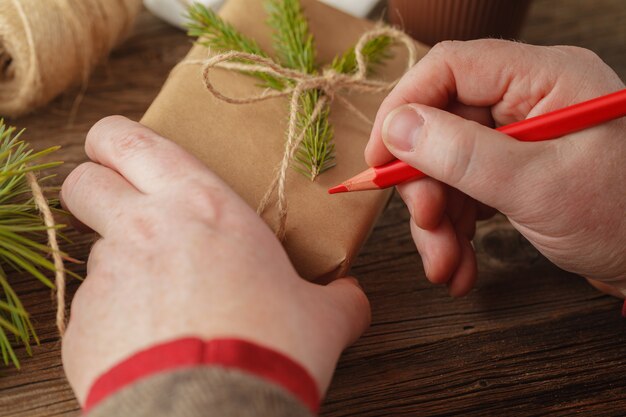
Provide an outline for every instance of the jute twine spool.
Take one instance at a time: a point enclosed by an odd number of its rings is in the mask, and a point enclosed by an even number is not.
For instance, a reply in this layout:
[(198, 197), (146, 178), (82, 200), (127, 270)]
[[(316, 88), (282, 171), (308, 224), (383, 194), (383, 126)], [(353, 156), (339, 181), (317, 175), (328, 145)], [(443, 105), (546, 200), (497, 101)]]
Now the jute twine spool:
[(127, 34), (141, 7), (142, 0), (0, 0), (0, 115), (19, 116), (47, 103), (71, 85), (82, 83), (84, 86), (92, 69)]

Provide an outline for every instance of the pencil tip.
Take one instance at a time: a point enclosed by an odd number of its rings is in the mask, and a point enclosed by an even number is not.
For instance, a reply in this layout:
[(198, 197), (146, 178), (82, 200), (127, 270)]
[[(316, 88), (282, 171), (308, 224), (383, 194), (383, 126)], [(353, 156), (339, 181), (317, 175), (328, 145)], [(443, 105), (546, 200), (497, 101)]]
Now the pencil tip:
[(350, 190), (343, 184), (339, 184), (339, 185), (332, 187), (329, 190), (328, 188), (328, 193), (331, 194), (347, 192)]

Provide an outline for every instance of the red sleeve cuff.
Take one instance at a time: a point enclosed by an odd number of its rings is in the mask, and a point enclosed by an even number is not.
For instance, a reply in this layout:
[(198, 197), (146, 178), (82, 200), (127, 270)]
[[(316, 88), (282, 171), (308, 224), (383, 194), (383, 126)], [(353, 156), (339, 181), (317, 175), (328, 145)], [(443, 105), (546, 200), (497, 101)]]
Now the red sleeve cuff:
[(302, 366), (283, 354), (251, 342), (238, 339), (217, 339), (206, 341), (196, 338), (182, 338), (151, 347), (137, 353), (118, 364), (98, 378), (89, 391), (83, 411), (87, 412), (107, 397), (143, 378), (159, 373), (185, 368), (203, 366), (219, 366), (241, 370), (281, 386), (290, 392), (311, 409), (313, 413), (318, 413), (320, 398), (315, 381)]

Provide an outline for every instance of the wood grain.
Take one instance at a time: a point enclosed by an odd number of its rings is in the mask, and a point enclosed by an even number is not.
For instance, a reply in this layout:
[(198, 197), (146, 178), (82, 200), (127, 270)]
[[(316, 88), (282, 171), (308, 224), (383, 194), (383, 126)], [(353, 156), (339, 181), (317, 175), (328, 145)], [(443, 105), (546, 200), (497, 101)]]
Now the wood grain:
[[(620, 302), (595, 291), (580, 278), (557, 269), (538, 254), (501, 217), (481, 225), (475, 242), (479, 254), (480, 276), (477, 288), (466, 298), (455, 300), (448, 297), (445, 289), (427, 284), (408, 230), (408, 216), (400, 200), (395, 197), (354, 266), (354, 274), (359, 277), (373, 305), (373, 325), (364, 337), (344, 354), (321, 414), (327, 417), (351, 416), (554, 415), (626, 415), (626, 324), (619, 316)], [(133, 35), (92, 77), (74, 123), (68, 127), (71, 107), (77, 92), (70, 92), (35, 114), (11, 122), (28, 128), (27, 138), (40, 148), (58, 143), (64, 147), (56, 157), (66, 161), (57, 178), (59, 184), (71, 169), (86, 159), (82, 146), (88, 128), (103, 116), (118, 113), (138, 120), (157, 93), (170, 70), (190, 48), (186, 36), (143, 12)], [(31, 359), (19, 348), (23, 369), (0, 368), (0, 416), (25, 417), (79, 416), (79, 409), (62, 373), (59, 341), (54, 328), (54, 309), (49, 291), (29, 278), (17, 275), (9, 277), (31, 313), (42, 342)], [(626, 80), (626, 6), (623, 0), (536, 0), (522, 35), (523, 40), (537, 44), (573, 44), (593, 49)], [(70, 233), (73, 242), (64, 248), (78, 258), (86, 259), (93, 237)], [(84, 273), (84, 266), (74, 266), (75, 272)], [(70, 283), (70, 294), (77, 288), (77, 282)]]

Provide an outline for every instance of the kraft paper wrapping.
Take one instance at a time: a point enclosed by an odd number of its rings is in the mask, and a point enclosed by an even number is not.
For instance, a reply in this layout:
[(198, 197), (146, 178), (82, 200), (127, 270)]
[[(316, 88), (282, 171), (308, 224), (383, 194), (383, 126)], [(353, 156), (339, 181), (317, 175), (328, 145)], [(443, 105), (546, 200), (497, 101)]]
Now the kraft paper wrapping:
[[(173, 70), (163, 88), (142, 119), (142, 123), (178, 143), (195, 155), (224, 180), (255, 210), (270, 184), (283, 154), (288, 116), (288, 98), (281, 98), (243, 105), (229, 104), (219, 100), (204, 88), (200, 65), (178, 65)], [(328, 195), (327, 189), (367, 168), (363, 154), (371, 128), (336, 101), (332, 106), (330, 120), (333, 126), (337, 165), (321, 175), (313, 182), (294, 170), (289, 170), (286, 189), (288, 209), (286, 236), (284, 246), (297, 271), (305, 278), (311, 280), (328, 280), (346, 273), (391, 195), (391, 190)], [(372, 28), (374, 23), (355, 18), (316, 1), (303, 0), (303, 6), (316, 42), (319, 63), (328, 63), (335, 56), (355, 44), (362, 33)], [(256, 40), (265, 51), (272, 51), (271, 30), (266, 23), (267, 15), (261, 0), (229, 0), (219, 14), (244, 34)], [(247, 97), (259, 93), (258, 79), (221, 69), (212, 71), (211, 80), (225, 94), (235, 97)], [(394, 59), (377, 68), (375, 77), (388, 80), (396, 79), (406, 68), (406, 52), (394, 47)], [(343, 94), (373, 121), (377, 109), (386, 94)], [(192, 60), (207, 58), (209, 51), (196, 44), (185, 59)], [(275, 229), (276, 223), (276, 208), (272, 205), (263, 215), (264, 220)], [(418, 57), (424, 56), (428, 48), (418, 44)]]

